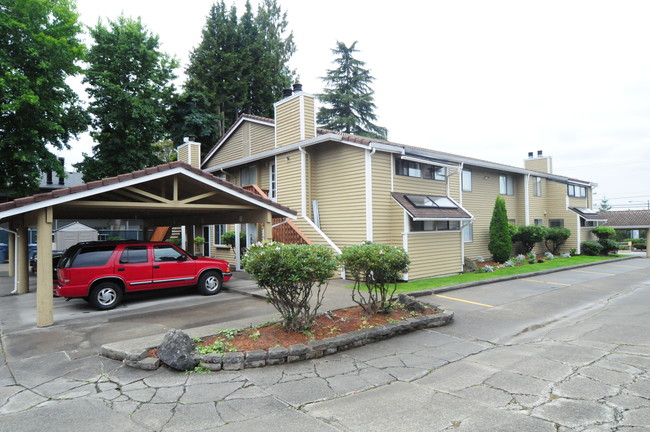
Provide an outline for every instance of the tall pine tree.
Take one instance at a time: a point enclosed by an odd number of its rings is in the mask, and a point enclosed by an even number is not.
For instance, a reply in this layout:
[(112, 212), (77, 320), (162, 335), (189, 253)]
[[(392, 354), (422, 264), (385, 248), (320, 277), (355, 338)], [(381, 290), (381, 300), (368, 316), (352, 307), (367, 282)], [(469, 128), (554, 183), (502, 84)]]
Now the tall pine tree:
[[(288, 62), (295, 50), (292, 33), (287, 33), (288, 21), (276, 0), (265, 0), (259, 4), (256, 15), (252, 9), (250, 2), (246, 1), (244, 13), (239, 18), (235, 5), (228, 8), (222, 0), (211, 7), (202, 35), (202, 40), (191, 54), (184, 91), (195, 96), (202, 95), (207, 102), (207, 109), (196, 106), (197, 110), (180, 115), (175, 122), (176, 128), (181, 134), (197, 136), (205, 152), (242, 113), (271, 117), (273, 113), (273, 104), (282, 97), (282, 89), (290, 86), (294, 73), (288, 68)], [(203, 135), (207, 130), (192, 126), (182, 115), (193, 117), (195, 125), (207, 123), (198, 119), (202, 116), (212, 116), (218, 119), (217, 128), (208, 135)]]
[(88, 119), (80, 105), (78, 97), (66, 82), (67, 78), (81, 73), (78, 61), (84, 56), (85, 48), (80, 39), (81, 28), (73, 0), (1, 0), (0, 5), (0, 174), (0, 191), (13, 197), (26, 195), (38, 190), (42, 171), (57, 171), (58, 175), (64, 176), (63, 168), (48, 146), (53, 149), (69, 148), (68, 140), (87, 129)]
[(343, 42), (337, 41), (337, 47), (331, 51), (337, 57), (334, 61), (339, 67), (327, 71), (327, 76), (322, 79), (327, 83), (323, 94), (319, 95), (319, 100), (327, 105), (320, 108), (316, 120), (325, 128), (340, 132), (349, 133), (372, 138), (386, 139), (388, 130), (373, 123), (377, 118), (375, 114), (374, 93), (370, 86), (374, 80), (364, 62), (355, 58), (354, 53), (359, 52), (356, 48), (356, 41), (348, 47)]
[(178, 66), (176, 61), (160, 51), (158, 37), (150, 33), (140, 21), (121, 16), (115, 21), (108, 21), (108, 27), (99, 22), (96, 27), (89, 29), (95, 43), (90, 49), (88, 57), (89, 66), (84, 81), (90, 85), (87, 91), (92, 99), (89, 108), (92, 118), (92, 128), (91, 135), (97, 143), (93, 148), (93, 156), (84, 155), (84, 160), (74, 166), (83, 174), (84, 181), (95, 180), (141, 169), (158, 164), (160, 160), (152, 149), (153, 144), (167, 137), (167, 116), (174, 92), (172, 81), (175, 77), (173, 70)]

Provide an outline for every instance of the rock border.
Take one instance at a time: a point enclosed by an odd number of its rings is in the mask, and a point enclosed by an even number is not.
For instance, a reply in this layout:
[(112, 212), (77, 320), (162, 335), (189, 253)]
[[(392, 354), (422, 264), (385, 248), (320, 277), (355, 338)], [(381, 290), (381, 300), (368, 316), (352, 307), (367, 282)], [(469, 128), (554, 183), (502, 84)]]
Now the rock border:
[[(450, 323), (453, 319), (454, 311), (447, 311), (435, 305), (427, 305), (439, 309), (439, 313), (409, 318), (396, 322), (390, 323), (310, 342), (306, 344), (295, 344), (288, 347), (272, 347), (267, 350), (255, 350), (243, 352), (230, 352), (222, 354), (215, 354), (197, 355), (198, 367), (211, 371), (236, 371), (251, 368), (257, 368), (308, 360), (322, 357), (387, 339), (397, 335), (421, 329), (438, 327)], [(157, 358), (146, 357), (148, 350), (136, 355), (132, 354), (126, 356), (122, 361), (129, 366), (145, 370), (154, 370), (161, 366), (161, 361)]]

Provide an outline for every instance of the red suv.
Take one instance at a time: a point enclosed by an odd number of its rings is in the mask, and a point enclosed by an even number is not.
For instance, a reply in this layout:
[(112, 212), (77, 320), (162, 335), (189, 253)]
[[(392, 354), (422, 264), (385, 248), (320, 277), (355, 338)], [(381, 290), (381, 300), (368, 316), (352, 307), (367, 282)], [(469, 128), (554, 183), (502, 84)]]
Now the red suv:
[(196, 286), (199, 292), (205, 295), (214, 295), (220, 291), (223, 283), (231, 278), (228, 261), (210, 258), (198, 258), (167, 242), (108, 241), (106, 242), (86, 242), (77, 244), (69, 248), (60, 259), (57, 268), (58, 282), (54, 291), (56, 296), (71, 298), (83, 298), (99, 310), (109, 310), (120, 304), (125, 293), (188, 286)]

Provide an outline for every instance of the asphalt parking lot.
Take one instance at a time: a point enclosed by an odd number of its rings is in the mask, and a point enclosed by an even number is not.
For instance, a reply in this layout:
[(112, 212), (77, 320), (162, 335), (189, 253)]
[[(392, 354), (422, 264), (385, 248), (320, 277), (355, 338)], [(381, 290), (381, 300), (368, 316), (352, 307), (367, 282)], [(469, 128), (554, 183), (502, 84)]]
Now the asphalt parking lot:
[[(632, 259), (441, 293), (423, 298), (456, 312), (454, 321), (450, 326), (420, 331), (320, 359), (274, 367), (208, 374), (182, 374), (164, 369), (144, 372), (96, 355), (98, 343), (141, 333), (152, 334), (184, 322), (211, 320), (226, 328), (234, 317), (254, 320), (272, 312), (264, 301), (244, 294), (254, 294), (254, 286), (242, 284), (240, 291), (225, 292), (209, 299), (189, 293), (177, 293), (168, 297), (136, 299), (117, 311), (93, 312), (84, 305), (56, 301), (55, 327), (35, 329), (30, 295), (0, 297), (0, 325), (3, 349), (0, 359), (0, 431), (42, 430), (44, 423), (52, 431), (96, 430), (144, 431), (247, 430), (262, 426), (265, 430), (356, 431), (381, 430), (480, 431), (649, 431), (650, 427), (650, 259)], [(344, 296), (344, 283), (329, 287), (339, 303)]]

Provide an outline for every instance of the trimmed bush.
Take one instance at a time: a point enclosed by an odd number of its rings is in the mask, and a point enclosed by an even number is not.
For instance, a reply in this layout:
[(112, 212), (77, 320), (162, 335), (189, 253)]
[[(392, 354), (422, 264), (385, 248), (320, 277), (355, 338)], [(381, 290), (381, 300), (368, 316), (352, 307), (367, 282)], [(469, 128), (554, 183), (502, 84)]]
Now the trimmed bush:
[(517, 241), (521, 243), (523, 249), (523, 253), (528, 253), (532, 251), (536, 244), (545, 240), (547, 236), (547, 230), (544, 226), (530, 225), (525, 226), (520, 226), (515, 234), (512, 239), (513, 241)]
[(510, 257), (512, 249), (512, 240), (509, 225), (505, 201), (503, 197), (497, 196), (495, 203), (489, 230), (490, 234), (490, 240), (488, 245), (488, 249), (492, 255), (494, 261), (501, 263), (507, 261)]
[(603, 247), (600, 243), (591, 241), (586, 241), (581, 244), (581, 251), (583, 255), (593, 256), (597, 256), (600, 255), (601, 251), (602, 251)]
[(560, 249), (566, 242), (571, 235), (571, 233), (569, 229), (561, 227), (554, 228), (546, 228), (546, 237), (545, 244), (549, 252), (555, 255), (559, 255)]
[[(345, 267), (346, 276), (350, 276), (355, 280), (352, 295), (353, 301), (363, 308), (367, 314), (373, 314), (377, 312), (387, 313), (391, 310), (395, 302), (394, 294), (397, 286), (397, 282), (408, 269), (410, 260), (403, 248), (382, 244), (369, 242), (359, 245), (344, 247), (339, 258), (340, 263)], [(364, 284), (367, 290), (361, 289)]]
[(607, 255), (612, 252), (618, 251), (619, 247), (619, 243), (616, 241), (610, 238), (605, 238), (600, 240), (599, 239), (599, 244), (603, 247), (601, 251), (602, 256), (603, 255)]
[(291, 331), (298, 331), (310, 328), (322, 302), (329, 278), (333, 276), (338, 266), (333, 250), (321, 245), (285, 244), (274, 242), (267, 242), (254, 244), (243, 258), (243, 263), (247, 271), (257, 282), (259, 286), (267, 290), (269, 301), (281, 314), (285, 328)]
[[(233, 230), (231, 231), (227, 231), (221, 235), (221, 240), (222, 244), (230, 246), (233, 251), (235, 251), (236, 232)], [(246, 248), (246, 235), (245, 231), (240, 231), (240, 252), (243, 256)]]
[(608, 239), (614, 239), (616, 235), (616, 231), (611, 227), (601, 226), (593, 229), (592, 232), (593, 233), (597, 236), (599, 240)]

